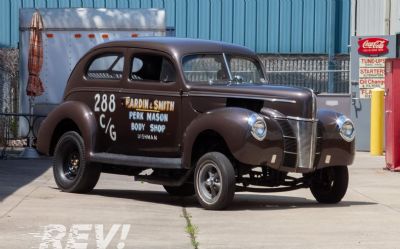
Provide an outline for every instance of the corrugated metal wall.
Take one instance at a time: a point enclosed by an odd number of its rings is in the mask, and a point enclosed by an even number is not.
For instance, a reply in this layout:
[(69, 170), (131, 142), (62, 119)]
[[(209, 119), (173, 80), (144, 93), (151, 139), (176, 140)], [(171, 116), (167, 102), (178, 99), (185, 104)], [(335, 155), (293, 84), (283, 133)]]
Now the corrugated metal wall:
[(328, 29), (329, 2), (334, 1), (336, 5), (336, 30), (335, 49), (336, 53), (348, 53), (350, 17), (350, 0), (1, 0), (0, 5), (0, 47), (17, 46), (18, 40), (18, 8), (67, 8), (71, 7), (106, 8), (165, 8), (167, 15), (167, 24), (176, 28), (176, 36), (181, 37), (187, 37), (220, 40), (244, 45), (261, 53), (328, 53), (327, 33)]

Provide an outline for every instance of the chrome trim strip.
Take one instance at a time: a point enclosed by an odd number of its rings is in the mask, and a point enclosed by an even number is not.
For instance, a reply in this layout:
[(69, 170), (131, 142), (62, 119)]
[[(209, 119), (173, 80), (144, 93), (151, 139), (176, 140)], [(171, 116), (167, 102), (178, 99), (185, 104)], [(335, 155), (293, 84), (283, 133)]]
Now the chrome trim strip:
[(312, 116), (315, 120), (316, 116), (317, 109), (316, 104), (316, 95), (315, 95), (313, 90), (311, 89), (310, 88), (312, 95)]
[(296, 137), (290, 136), (285, 136), (285, 135), (282, 137), (292, 139), (296, 139)]
[(310, 154), (311, 154), (310, 159), (310, 168), (313, 168), (314, 166), (315, 157), (316, 153), (316, 149), (317, 143), (316, 145), (317, 129), (317, 122), (315, 122), (311, 125), (313, 126), (312, 129), (311, 143)]
[(173, 97), (179, 97), (182, 95), (177, 91), (172, 91), (168, 90), (164, 91), (155, 91), (136, 89), (132, 89), (112, 88), (90, 87), (78, 87), (69, 91), (65, 96), (66, 97), (67, 97), (74, 93), (78, 92), (92, 92), (97, 93), (95, 92), (114, 93), (118, 93), (130, 95), (138, 94), (141, 95), (164, 96)]
[(229, 78), (231, 81), (233, 80), (230, 67), (229, 66), (225, 53), (222, 53), (226, 69), (227, 69)]
[(294, 152), (284, 151), (283, 151), (284, 153), (297, 155), (298, 154)]
[(275, 102), (290, 103), (295, 104), (298, 103), (294, 100), (285, 99), (271, 98), (260, 96), (253, 96), (255, 95), (250, 96), (246, 94), (223, 94), (208, 92), (204, 92), (190, 91), (188, 94), (188, 96), (200, 97), (217, 97), (242, 98), (251, 99), (262, 100), (271, 102)]
[[(318, 119), (314, 118), (305, 118), (290, 116), (286, 116), (286, 119), (299, 121), (314, 122), (318, 122)], [(281, 117), (280, 119), (282, 119)]]

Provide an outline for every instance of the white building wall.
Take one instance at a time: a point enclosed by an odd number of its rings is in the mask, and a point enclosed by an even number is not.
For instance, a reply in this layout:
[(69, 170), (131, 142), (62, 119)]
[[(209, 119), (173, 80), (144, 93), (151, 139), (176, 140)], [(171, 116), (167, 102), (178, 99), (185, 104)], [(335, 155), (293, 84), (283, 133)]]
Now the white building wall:
[(390, 34), (394, 35), (395, 34), (400, 33), (400, 0), (392, 0), (391, 3), (390, 22)]
[(384, 35), (395, 34), (400, 32), (400, 0), (352, 0), (352, 10), (351, 35), (361, 36), (376, 35)]

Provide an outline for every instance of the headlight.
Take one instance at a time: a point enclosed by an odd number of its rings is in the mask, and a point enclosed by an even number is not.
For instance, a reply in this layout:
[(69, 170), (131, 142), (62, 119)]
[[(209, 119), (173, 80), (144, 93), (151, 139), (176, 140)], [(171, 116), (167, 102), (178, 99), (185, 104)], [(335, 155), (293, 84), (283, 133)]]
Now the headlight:
[(257, 114), (251, 114), (248, 119), (248, 123), (251, 128), (251, 133), (254, 138), (260, 141), (264, 140), (264, 139), (266, 136), (267, 130), (267, 126), (264, 120), (264, 118)]
[(339, 117), (336, 122), (337, 124), (337, 128), (341, 136), (345, 141), (350, 142), (354, 140), (355, 134), (355, 130), (353, 122), (345, 116), (343, 115)]

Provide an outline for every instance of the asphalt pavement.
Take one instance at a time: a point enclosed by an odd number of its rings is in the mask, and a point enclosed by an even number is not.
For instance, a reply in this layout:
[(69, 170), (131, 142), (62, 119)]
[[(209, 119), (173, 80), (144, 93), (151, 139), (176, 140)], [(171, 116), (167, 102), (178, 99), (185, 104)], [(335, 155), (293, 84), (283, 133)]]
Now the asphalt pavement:
[(193, 197), (187, 198), (170, 197), (161, 186), (133, 181), (133, 177), (103, 174), (94, 191), (89, 194), (72, 194), (59, 191), (53, 179), (50, 159), (30, 160), (0, 160), (0, 248), (139, 248), (219, 248), (391, 248), (400, 248), (400, 174), (384, 170), (384, 157), (372, 157), (367, 153), (358, 152), (354, 165), (350, 166), (350, 185), (347, 193), (341, 204), (331, 205), (318, 204), (307, 189), (271, 194), (238, 193), (229, 209), (222, 211), (211, 211), (203, 210)]

